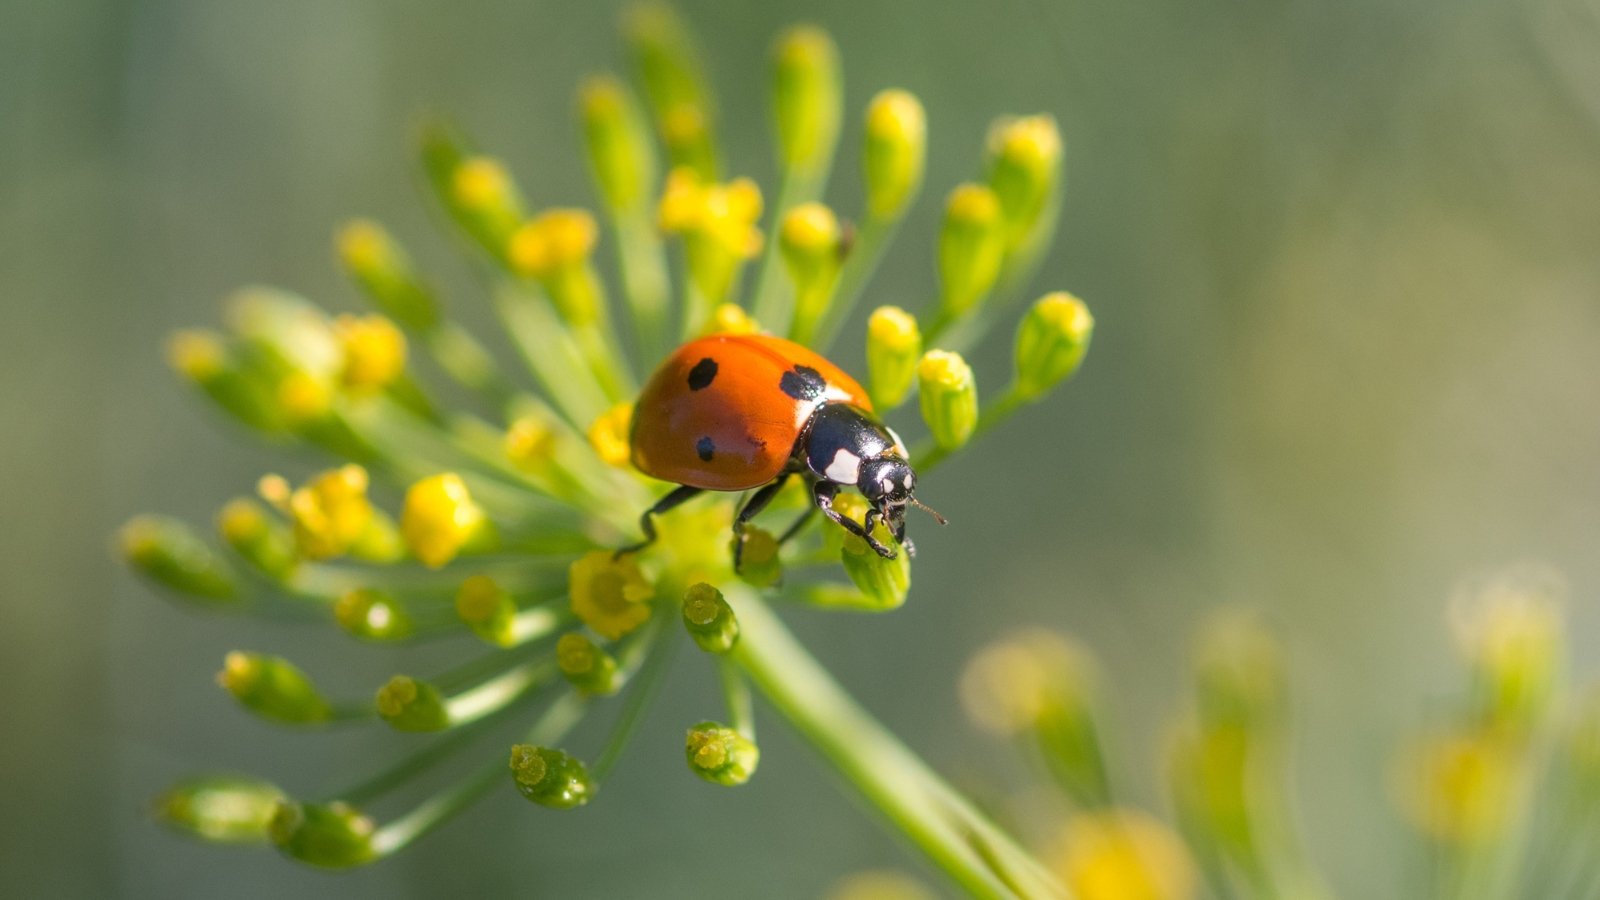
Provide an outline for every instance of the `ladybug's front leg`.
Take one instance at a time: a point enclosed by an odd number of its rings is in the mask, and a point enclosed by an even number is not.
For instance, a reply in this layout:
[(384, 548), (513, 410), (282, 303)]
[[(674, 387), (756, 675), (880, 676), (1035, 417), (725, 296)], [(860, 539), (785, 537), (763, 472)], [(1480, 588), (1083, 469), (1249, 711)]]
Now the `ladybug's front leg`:
[(743, 549), (747, 524), (766, 507), (785, 485), (791, 473), (785, 472), (774, 481), (760, 489), (750, 497), (738, 513), (733, 524), (734, 541), (733, 556), (734, 570), (737, 574), (741, 570)]
[(702, 493), (704, 489), (683, 485), (670, 492), (641, 515), (640, 526), (645, 535), (644, 541), (617, 550), (613, 558), (618, 559), (625, 555), (640, 551), (651, 545), (658, 538), (652, 517), (666, 512)]
[(894, 559), (897, 554), (895, 550), (881, 543), (870, 532), (878, 514), (876, 510), (869, 510), (866, 519), (865, 527), (835, 510), (832, 505), (839, 489), (837, 484), (829, 481), (819, 480), (813, 484), (813, 499), (816, 506), (829, 519), (853, 534), (864, 539), (880, 556), (886, 559)]

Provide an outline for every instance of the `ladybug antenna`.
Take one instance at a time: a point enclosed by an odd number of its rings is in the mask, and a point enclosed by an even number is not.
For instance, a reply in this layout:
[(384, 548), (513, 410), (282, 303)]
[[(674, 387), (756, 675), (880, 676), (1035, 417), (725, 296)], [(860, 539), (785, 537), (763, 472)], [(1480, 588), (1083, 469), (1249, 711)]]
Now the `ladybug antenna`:
[(948, 524), (948, 520), (935, 510), (913, 497), (908, 499), (912, 505), (932, 516), (941, 526)]

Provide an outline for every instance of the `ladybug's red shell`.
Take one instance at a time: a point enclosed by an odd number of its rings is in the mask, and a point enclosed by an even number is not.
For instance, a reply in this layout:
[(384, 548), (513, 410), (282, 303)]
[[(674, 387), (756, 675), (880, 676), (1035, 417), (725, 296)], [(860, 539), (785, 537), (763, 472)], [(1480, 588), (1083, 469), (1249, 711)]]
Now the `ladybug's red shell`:
[(690, 341), (676, 350), (654, 373), (635, 405), (630, 439), (633, 462), (646, 476), (708, 490), (734, 491), (750, 489), (770, 482), (783, 472), (808, 421), (821, 404), (843, 402), (871, 413), (870, 400), (857, 382), (822, 356), (796, 343), (771, 336), (748, 334), (718, 334)]

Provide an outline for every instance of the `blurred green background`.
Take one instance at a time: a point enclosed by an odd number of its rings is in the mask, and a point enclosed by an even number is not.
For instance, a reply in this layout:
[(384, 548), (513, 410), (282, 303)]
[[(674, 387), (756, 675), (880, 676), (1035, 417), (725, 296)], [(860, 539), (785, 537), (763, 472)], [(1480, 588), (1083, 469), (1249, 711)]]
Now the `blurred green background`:
[[(1161, 735), (1184, 690), (1189, 633), (1207, 608), (1239, 602), (1263, 609), (1289, 644), (1299, 740), (1298, 783), (1312, 852), (1345, 896), (1395, 896), (1404, 859), (1383, 779), (1394, 740), (1457, 681), (1444, 610), (1460, 579), (1506, 563), (1540, 559), (1567, 574), (1579, 675), (1593, 675), (1600, 603), (1600, 6), (1591, 0), (1353, 0), (1343, 3), (1233, 2), (921, 4), (837, 0), (742, 5), (684, 1), (720, 90), (731, 168), (770, 181), (763, 70), (770, 37), (795, 19), (827, 26), (842, 46), (852, 116), (882, 86), (911, 88), (928, 106), (931, 141), (928, 188), (867, 299), (919, 308), (934, 290), (931, 248), (943, 192), (977, 171), (985, 125), (997, 113), (1053, 112), (1068, 140), (1068, 198), (1062, 230), (1037, 287), (1074, 290), (1097, 314), (1095, 347), (1078, 381), (927, 480), (921, 494), (953, 520), (950, 529), (919, 528), (918, 584), (908, 607), (888, 617), (794, 614), (790, 621), (866, 704), (958, 783), (992, 783), (994, 746), (962, 723), (953, 692), (961, 663), (981, 641), (1033, 622), (1081, 635), (1107, 666), (1120, 776), (1153, 803)], [(853, 868), (917, 864), (831, 784), (809, 751), (765, 716), (761, 773), (743, 790), (712, 789), (683, 771), (680, 730), (717, 703), (711, 679), (688, 658), (598, 803), (558, 816), (502, 791), (396, 861), (340, 876), (307, 871), (271, 854), (194, 846), (145, 820), (146, 799), (178, 774), (206, 766), (251, 770), (307, 790), (358, 772), (404, 743), (393, 733), (283, 735), (239, 713), (210, 679), (228, 648), (290, 651), (307, 670), (361, 693), (419, 655), (354, 645), (342, 636), (193, 616), (161, 601), (113, 562), (109, 536), (130, 514), (152, 508), (201, 522), (281, 459), (212, 419), (165, 370), (161, 341), (174, 327), (218, 321), (218, 299), (241, 282), (277, 283), (344, 309), (356, 301), (331, 262), (330, 232), (353, 213), (385, 219), (449, 285), (468, 282), (416, 189), (409, 138), (419, 109), (445, 110), (514, 169), (536, 204), (590, 202), (570, 110), (579, 77), (620, 64), (612, 3), (6, 0), (0, 13), (0, 633), (0, 896), (494, 896), (813, 897)], [(831, 200), (856, 208), (854, 130), (848, 131)], [(1000, 331), (977, 356), (980, 384), (1003, 378), (1008, 338)], [(472, 321), (475, 296), (449, 298)], [(840, 361), (859, 366), (857, 338)]]

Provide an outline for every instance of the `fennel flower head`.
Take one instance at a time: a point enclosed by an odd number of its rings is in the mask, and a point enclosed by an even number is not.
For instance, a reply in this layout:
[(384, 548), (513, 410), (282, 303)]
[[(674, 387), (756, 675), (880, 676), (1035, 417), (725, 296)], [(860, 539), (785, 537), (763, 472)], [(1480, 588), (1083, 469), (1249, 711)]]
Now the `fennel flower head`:
[[(249, 648), (228, 651), (218, 682), (247, 713), (294, 729), (375, 728), (395, 731), (393, 762), (354, 784), (329, 787), (311, 773), (189, 778), (159, 801), (162, 819), (206, 841), (270, 844), (295, 861), (338, 869), (392, 856), (490, 791), (514, 792), (547, 809), (568, 809), (595, 801), (660, 681), (674, 647), (688, 643), (722, 676), (721, 714), (683, 726), (686, 766), (710, 785), (733, 786), (754, 777), (760, 759), (750, 707), (752, 686), (813, 737), (830, 727), (812, 695), (792, 688), (824, 677), (768, 608), (773, 601), (876, 613), (902, 606), (913, 584), (911, 550), (852, 489), (838, 493), (826, 522), (797, 478), (741, 531), (742, 561), (732, 563), (738, 493), (709, 492), (641, 523), (641, 515), (675, 486), (643, 476), (630, 451), (641, 383), (674, 346), (711, 334), (766, 334), (830, 354), (866, 295), (883, 304), (865, 314), (863, 406), (906, 436), (901, 452), (925, 484), (941, 462), (1073, 376), (1087, 351), (1094, 322), (1084, 304), (1063, 290), (1030, 297), (1030, 277), (1052, 242), (1063, 186), (1063, 142), (1050, 115), (1000, 118), (989, 135), (947, 136), (985, 154), (969, 183), (947, 186), (940, 227), (915, 239), (940, 277), (934, 297), (900, 296), (870, 279), (922, 191), (930, 133), (916, 95), (887, 84), (860, 110), (845, 109), (841, 60), (827, 32), (801, 25), (777, 37), (766, 73), (778, 182), (761, 186), (724, 153), (719, 130), (760, 118), (720, 116), (689, 31), (668, 7), (645, 4), (626, 13), (623, 32), (632, 78), (597, 75), (577, 86), (577, 127), (595, 191), (593, 208), (538, 208), (526, 200), (517, 175), (539, 172), (539, 162), (501, 159), (472, 144), (455, 125), (431, 120), (419, 131), (418, 160), (429, 203), (481, 275), (481, 296), (446, 297), (384, 224), (357, 218), (337, 230), (334, 255), (368, 310), (338, 315), (283, 288), (246, 287), (227, 302), (226, 328), (179, 331), (167, 348), (176, 373), (218, 412), (297, 454), (221, 505), (213, 532), (158, 515), (128, 523), (120, 547), (133, 569), (198, 610), (297, 620), (342, 631), (374, 655), (398, 644), (453, 639), (468, 651), (454, 666), (363, 684)], [(946, 862), (968, 885), (1022, 883), (1041, 874), (999, 876), (995, 836), (984, 849), (950, 850)], [(977, 372), (963, 354), (990, 336), (1012, 343), (1010, 370)], [(451, 315), (455, 304), (484, 304), (498, 334), (473, 334)], [(837, 210), (825, 201), (831, 175), (860, 181), (859, 207)], [(840, 141), (860, 146), (859, 172), (831, 172)], [(519, 741), (491, 737), (501, 727), (522, 729)], [(630, 549), (650, 526), (658, 538), (630, 553)], [(488, 346), (513, 348), (515, 368)], [(608, 724), (573, 735), (593, 716)]]

